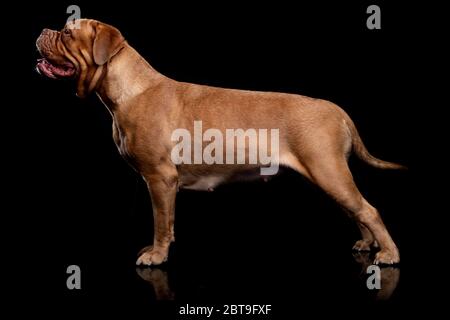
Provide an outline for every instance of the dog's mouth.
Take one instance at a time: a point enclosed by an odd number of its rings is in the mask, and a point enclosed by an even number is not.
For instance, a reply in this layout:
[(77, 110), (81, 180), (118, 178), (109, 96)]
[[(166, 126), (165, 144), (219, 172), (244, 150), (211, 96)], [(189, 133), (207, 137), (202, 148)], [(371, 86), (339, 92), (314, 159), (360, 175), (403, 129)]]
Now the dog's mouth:
[(45, 58), (42, 58), (37, 60), (36, 68), (37, 72), (46, 76), (50, 78), (55, 79), (70, 78), (75, 74), (76, 70), (75, 66), (69, 62), (65, 62), (62, 64), (57, 64), (51, 62)]

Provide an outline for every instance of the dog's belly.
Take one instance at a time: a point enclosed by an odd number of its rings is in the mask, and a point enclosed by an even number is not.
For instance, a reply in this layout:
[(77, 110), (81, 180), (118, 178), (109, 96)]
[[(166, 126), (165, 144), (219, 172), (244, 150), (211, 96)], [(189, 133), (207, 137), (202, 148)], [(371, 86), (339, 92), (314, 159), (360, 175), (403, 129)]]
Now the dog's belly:
[(179, 179), (180, 183), (180, 188), (187, 189), (202, 191), (211, 191), (226, 180), (226, 177), (222, 176), (214, 175), (209, 176), (205, 176), (196, 178), (192, 177), (181, 176)]
[(260, 174), (260, 168), (255, 166), (233, 168), (233, 170), (229, 167), (227, 171), (224, 171), (220, 166), (220, 169), (214, 170), (214, 166), (209, 166), (207, 170), (194, 168), (190, 168), (186, 170), (179, 170), (178, 174), (179, 182), (179, 187), (182, 189), (186, 189), (202, 191), (213, 191), (218, 185), (240, 181), (252, 181), (257, 180), (266, 181), (273, 176), (265, 176)]

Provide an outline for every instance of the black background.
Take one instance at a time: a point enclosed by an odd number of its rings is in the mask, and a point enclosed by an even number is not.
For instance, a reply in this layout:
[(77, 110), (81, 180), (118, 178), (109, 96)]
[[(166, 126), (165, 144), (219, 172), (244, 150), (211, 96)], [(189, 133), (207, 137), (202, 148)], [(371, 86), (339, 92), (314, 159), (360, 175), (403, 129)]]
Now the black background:
[[(160, 72), (176, 80), (233, 88), (297, 93), (334, 101), (350, 114), (369, 150), (375, 156), (407, 165), (411, 169), (406, 172), (384, 171), (372, 168), (353, 158), (349, 161), (355, 179), (362, 193), (380, 212), (401, 253), (400, 282), (390, 301), (375, 301), (373, 292), (367, 290), (360, 266), (352, 256), (351, 247), (359, 237), (357, 228), (330, 199), (296, 173), (287, 171), (268, 183), (245, 183), (222, 186), (212, 193), (185, 191), (178, 193), (176, 215), (176, 242), (171, 249), (169, 262), (159, 267), (166, 272), (176, 302), (157, 302), (152, 286), (137, 275), (134, 264), (138, 250), (152, 241), (152, 217), (150, 200), (142, 180), (120, 157), (112, 140), (110, 115), (95, 95), (81, 101), (76, 97), (74, 82), (48, 80), (34, 72), (35, 60), (39, 57), (34, 44), (42, 28), (61, 29), (65, 22), (68, 3), (32, 5), (29, 20), (29, 73), (33, 103), (26, 110), (33, 129), (26, 142), (27, 154), (25, 170), (32, 171), (32, 183), (21, 186), (32, 194), (18, 205), (29, 208), (22, 216), (27, 227), (28, 254), (33, 266), (40, 308), (47, 313), (62, 305), (69, 312), (115, 314), (119, 311), (171, 315), (182, 303), (246, 303), (273, 304), (273, 318), (290, 313), (302, 315), (305, 311), (342, 313), (350, 317), (390, 314), (399, 316), (406, 309), (417, 308), (411, 301), (421, 295), (415, 253), (418, 248), (416, 179), (417, 163), (415, 147), (422, 143), (416, 134), (416, 111), (420, 105), (418, 77), (424, 67), (419, 63), (424, 35), (413, 25), (414, 17), (407, 7), (378, 2), (382, 11), (382, 30), (367, 30), (366, 25), (368, 2), (334, 4), (318, 2), (293, 5), (260, 3), (247, 6), (225, 2), (221, 4), (133, 3), (127, 1), (120, 4), (79, 2), (82, 17), (96, 19), (116, 26), (131, 44)], [(82, 272), (82, 289), (71, 291), (66, 288), (66, 267), (72, 264), (80, 265)]]

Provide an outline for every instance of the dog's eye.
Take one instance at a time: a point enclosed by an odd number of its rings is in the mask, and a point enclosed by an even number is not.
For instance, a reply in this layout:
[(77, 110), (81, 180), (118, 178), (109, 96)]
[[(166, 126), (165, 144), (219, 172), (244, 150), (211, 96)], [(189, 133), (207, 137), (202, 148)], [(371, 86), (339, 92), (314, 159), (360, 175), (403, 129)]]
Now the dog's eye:
[(69, 35), (70, 35), (71, 31), (67, 28), (66, 27), (63, 31), (64, 34)]

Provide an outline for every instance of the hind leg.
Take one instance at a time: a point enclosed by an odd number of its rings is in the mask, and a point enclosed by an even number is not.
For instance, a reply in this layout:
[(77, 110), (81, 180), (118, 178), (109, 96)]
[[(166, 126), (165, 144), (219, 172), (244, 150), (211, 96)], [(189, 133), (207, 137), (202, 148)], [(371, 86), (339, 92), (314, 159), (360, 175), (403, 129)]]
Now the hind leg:
[(374, 237), (381, 250), (376, 254), (374, 264), (391, 264), (398, 263), (400, 259), (398, 250), (387, 230), (377, 210), (366, 201), (360, 193), (355, 184), (347, 163), (345, 157), (328, 155), (327, 157), (314, 157), (314, 161), (305, 164), (310, 179), (334, 199), (347, 211), (348, 211), (358, 224), (362, 226), (363, 241), (374, 243), (373, 239)]
[[(379, 248), (378, 244), (370, 230), (361, 223), (356, 221), (356, 223), (360, 231), (361, 235), (361, 239), (356, 241), (352, 249), (359, 252), (364, 251), (371, 251), (372, 248)], [(354, 217), (353, 213), (343, 207), (344, 211), (346, 212), (349, 217), (353, 219)]]
[(370, 251), (372, 247), (377, 248), (378, 244), (370, 230), (361, 223), (357, 222), (358, 227), (361, 233), (361, 239), (357, 241), (356, 242), (353, 247), (353, 250), (358, 251)]

